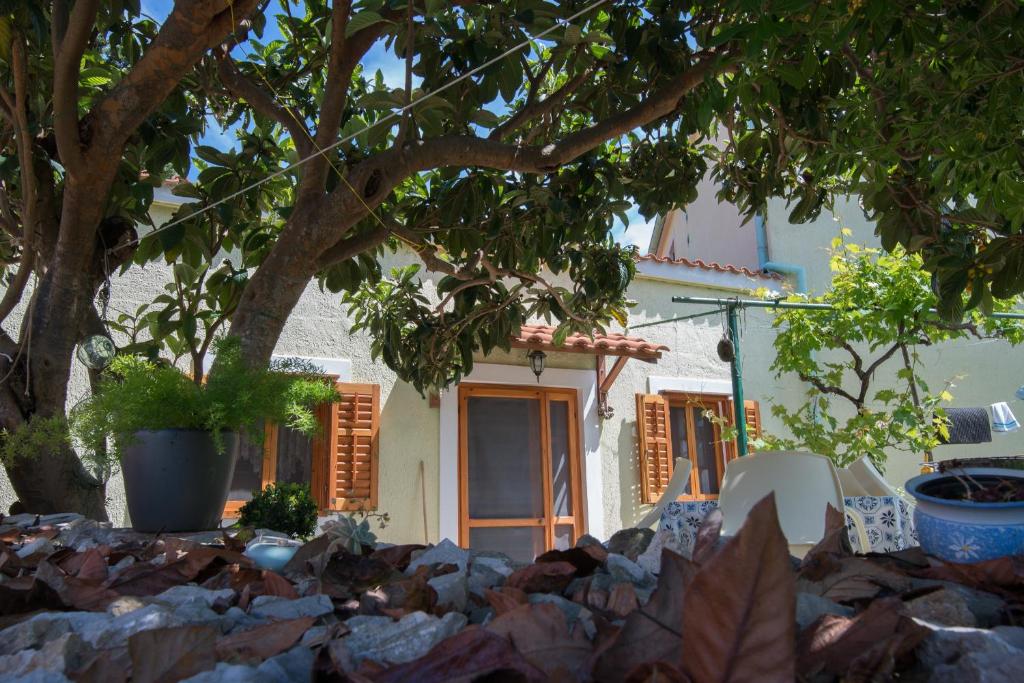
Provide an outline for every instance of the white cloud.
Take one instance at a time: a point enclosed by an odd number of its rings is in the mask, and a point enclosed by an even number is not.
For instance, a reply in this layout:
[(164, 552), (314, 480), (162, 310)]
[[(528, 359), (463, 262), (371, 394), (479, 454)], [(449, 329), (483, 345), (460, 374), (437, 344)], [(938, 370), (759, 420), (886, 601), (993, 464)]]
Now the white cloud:
[(654, 216), (646, 222), (641, 215), (631, 215), (631, 221), (626, 227), (619, 239), (620, 243), (625, 246), (635, 245), (640, 249), (641, 253), (646, 253), (649, 246), (656, 219)]

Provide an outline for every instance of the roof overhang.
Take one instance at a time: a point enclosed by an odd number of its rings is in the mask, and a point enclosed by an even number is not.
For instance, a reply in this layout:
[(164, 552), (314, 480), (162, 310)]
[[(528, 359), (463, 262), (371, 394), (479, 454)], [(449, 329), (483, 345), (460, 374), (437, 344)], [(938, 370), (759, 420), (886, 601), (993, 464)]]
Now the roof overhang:
[(656, 362), (661, 356), (662, 352), (670, 350), (667, 346), (646, 341), (641, 338), (612, 333), (594, 333), (593, 337), (580, 334), (570, 334), (561, 345), (555, 345), (554, 340), (555, 327), (540, 325), (523, 325), (518, 336), (513, 337), (511, 346), (516, 348), (541, 350), (545, 352), (578, 353), (599, 356), (614, 356), (626, 358), (634, 358), (647, 362)]

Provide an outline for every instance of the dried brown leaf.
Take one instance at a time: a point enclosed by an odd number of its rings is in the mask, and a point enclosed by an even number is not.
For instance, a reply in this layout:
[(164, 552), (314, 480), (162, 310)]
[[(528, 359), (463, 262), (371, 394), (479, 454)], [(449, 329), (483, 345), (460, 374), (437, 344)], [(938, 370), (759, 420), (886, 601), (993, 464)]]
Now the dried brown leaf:
[(106, 582), (105, 586), (122, 595), (145, 596), (158, 594), (174, 586), (192, 582), (202, 583), (215, 575), (225, 566), (238, 565), (243, 568), (253, 567), (251, 560), (245, 556), (223, 549), (204, 546), (179, 539), (167, 539), (164, 546), (166, 562), (160, 566), (147, 562), (140, 562), (130, 566)]
[(131, 671), (131, 661), (127, 646), (111, 649), (99, 650), (86, 664), (76, 671), (68, 673), (68, 677), (76, 683), (124, 683)]
[(851, 618), (825, 614), (803, 631), (797, 644), (798, 670), (802, 676), (809, 678), (823, 672), (833, 675), (842, 675), (846, 681), (855, 682), (891, 679), (899, 660), (906, 658), (929, 633), (929, 629), (918, 624), (905, 614), (903, 604), (899, 598), (883, 598), (872, 602), (865, 611)]
[(942, 562), (939, 565), (913, 572), (914, 576), (950, 581), (1007, 597), (1019, 597), (1024, 590), (1024, 554), (968, 564), (961, 564)]
[(500, 615), (515, 609), (519, 606), (527, 603), (527, 597), (525, 592), (519, 589), (503, 586), (497, 590), (489, 589), (485, 589), (485, 597), (489, 604), (495, 611), (496, 615)]
[(219, 638), (216, 644), (216, 652), (219, 659), (231, 661), (262, 661), (287, 650), (298, 641), (317, 619), (313, 617), (305, 617), (297, 619), (275, 622)]
[(802, 577), (799, 582), (800, 591), (820, 595), (836, 602), (852, 602), (872, 599), (884, 592), (901, 593), (913, 587), (910, 578), (902, 574), (891, 571), (884, 567), (860, 557), (847, 557), (837, 560), (837, 568), (817, 582)]
[(551, 550), (535, 558), (537, 563), (568, 562), (576, 568), (576, 574), (581, 577), (590, 575), (599, 567), (603, 565), (609, 553), (602, 545), (588, 545), (564, 550)]
[(37, 580), (46, 584), (56, 592), (65, 605), (81, 610), (92, 611), (103, 611), (111, 602), (119, 597), (118, 593), (107, 588), (99, 581), (92, 581), (66, 575), (58, 568), (43, 560), (38, 566), (35, 576)]
[(623, 618), (627, 616), (635, 610), (639, 608), (639, 601), (635, 589), (631, 583), (624, 582), (616, 584), (608, 596), (604, 609), (609, 612), (617, 618)]
[(576, 567), (566, 561), (533, 564), (515, 571), (508, 578), (506, 582), (507, 586), (520, 589), (528, 593), (561, 593), (573, 579), (576, 573)]
[(583, 675), (585, 665), (594, 649), (581, 628), (569, 629), (565, 616), (561, 609), (553, 604), (542, 603), (522, 605), (497, 617), (486, 626), (488, 630), (508, 638), (519, 652), (533, 665), (549, 676), (561, 672), (578, 678)]
[(721, 509), (716, 508), (707, 513), (697, 532), (691, 557), (694, 562), (699, 565), (703, 564), (709, 560), (715, 552), (719, 541), (723, 519)]
[(662, 553), (661, 568), (657, 587), (647, 604), (630, 614), (613, 642), (597, 659), (594, 669), (594, 678), (603, 681), (622, 681), (633, 671), (644, 664), (678, 659), (685, 595), (688, 586), (697, 574), (697, 566), (689, 560), (665, 548)]
[(133, 683), (170, 683), (184, 679), (215, 667), (216, 663), (215, 643), (217, 634), (214, 628), (204, 625), (190, 625), (181, 627), (146, 630), (132, 635), (129, 639), (129, 650), (131, 657)]
[(625, 679), (625, 683), (691, 683), (689, 678), (675, 667), (667, 662), (656, 662), (641, 665), (632, 671)]
[(369, 556), (372, 558), (382, 560), (393, 566), (400, 571), (404, 571), (410, 563), (412, 553), (427, 547), (420, 544), (407, 544), (393, 546), (376, 550)]
[(319, 575), (317, 570), (323, 566), (325, 562), (316, 561), (326, 552), (331, 542), (330, 538), (325, 534), (314, 538), (298, 549), (295, 554), (281, 570), (285, 576), (304, 575)]
[[(507, 638), (482, 628), (472, 626), (440, 643), (424, 656), (414, 661), (393, 666), (372, 676), (375, 683), (405, 683), (409, 681), (420, 683), (467, 683), (478, 680), (511, 680), (538, 683), (548, 680), (542, 671), (531, 665), (523, 655), (518, 652)], [(487, 676), (496, 672), (508, 674), (507, 678), (493, 678)]]
[(782, 682), (790, 683), (794, 680), (795, 608), (795, 578), (790, 564), (787, 541), (779, 525), (774, 494), (769, 494), (752, 508), (740, 531), (702, 566), (686, 592), (682, 623), (683, 647), (680, 668), (690, 678), (701, 683)]
[(800, 577), (817, 582), (840, 568), (840, 559), (852, 555), (852, 551), (846, 526), (845, 514), (829, 504), (826, 509), (825, 518), (825, 532), (823, 538), (807, 554), (801, 563)]

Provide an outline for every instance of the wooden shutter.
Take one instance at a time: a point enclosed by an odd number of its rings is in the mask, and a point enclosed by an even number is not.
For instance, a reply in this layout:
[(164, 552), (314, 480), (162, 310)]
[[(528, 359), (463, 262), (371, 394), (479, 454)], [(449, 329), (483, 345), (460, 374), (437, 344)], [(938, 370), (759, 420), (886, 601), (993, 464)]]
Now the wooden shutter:
[(748, 452), (754, 452), (754, 449), (749, 447), (749, 440), (759, 438), (762, 432), (761, 425), (761, 415), (758, 401), (754, 400), (744, 400), (744, 413), (748, 436)]
[(669, 482), (672, 474), (672, 448), (668, 401), (662, 395), (637, 394), (637, 421), (638, 449), (640, 461), (641, 489), (641, 499), (643, 503), (656, 503)]
[(378, 503), (378, 467), (379, 443), (380, 386), (372, 384), (340, 383), (336, 386), (342, 398), (330, 406), (330, 432), (325, 451), (326, 458), (327, 508), (333, 510), (375, 510)]

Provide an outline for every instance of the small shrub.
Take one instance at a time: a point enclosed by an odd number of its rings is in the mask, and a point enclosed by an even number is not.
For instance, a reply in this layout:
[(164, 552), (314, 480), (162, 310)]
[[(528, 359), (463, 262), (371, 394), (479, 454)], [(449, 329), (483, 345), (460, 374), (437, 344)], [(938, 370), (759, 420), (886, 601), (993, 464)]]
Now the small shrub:
[(288, 483), (273, 483), (256, 495), (240, 509), (240, 526), (270, 529), (305, 539), (310, 537), (316, 530), (318, 508), (307, 485)]
[(20, 459), (36, 457), (42, 454), (54, 453), (71, 447), (71, 441), (67, 423), (63, 416), (44, 417), (34, 416), (11, 431), (3, 430), (0, 448), (0, 463), (10, 466)]

